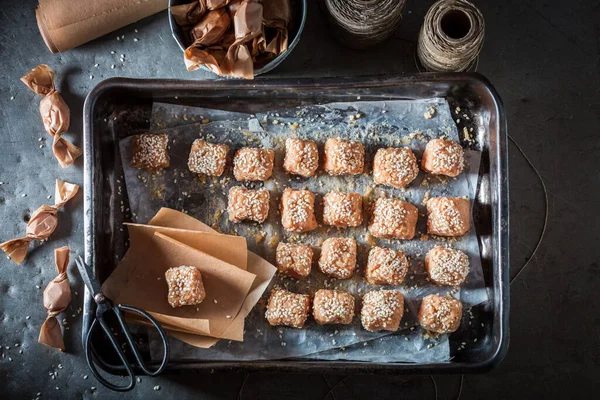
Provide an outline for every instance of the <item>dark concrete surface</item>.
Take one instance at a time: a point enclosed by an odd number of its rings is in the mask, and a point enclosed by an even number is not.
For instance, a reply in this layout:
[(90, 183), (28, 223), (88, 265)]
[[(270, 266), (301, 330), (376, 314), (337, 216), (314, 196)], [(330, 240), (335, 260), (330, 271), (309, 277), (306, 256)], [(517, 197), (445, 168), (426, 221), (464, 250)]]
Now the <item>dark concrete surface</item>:
[[(500, 366), (488, 374), (461, 376), (403, 377), (260, 374), (244, 375), (235, 373), (200, 375), (192, 372), (153, 379), (143, 378), (131, 398), (236, 398), (242, 386), (241, 398), (281, 399), (436, 398), (453, 399), (459, 395), (463, 399), (588, 398), (599, 388), (600, 364), (600, 279), (598, 229), (600, 222), (600, 172), (598, 165), (600, 146), (600, 7), (599, 1), (510, 0), (506, 1), (476, 1), (486, 18), (486, 38), (477, 69), (491, 80), (502, 96), (508, 116), (509, 133), (519, 143), (540, 172), (548, 187), (549, 205), (548, 232), (536, 256), (511, 287), (511, 340), (507, 357)], [(135, 77), (211, 79), (207, 72), (185, 72), (180, 51), (170, 36), (165, 11), (65, 54), (50, 55), (39, 35), (34, 16), (35, 0), (0, 1), (0, 183), (0, 241), (24, 234), (24, 216), (46, 201), (56, 177), (82, 184), (82, 162), (62, 170), (52, 156), (49, 137), (40, 125), (38, 99), (18, 78), (38, 63), (47, 63), (57, 71), (57, 85), (73, 112), (69, 139), (81, 145), (83, 99), (92, 87), (104, 79), (115, 76)], [(35, 398), (39, 392), (42, 398), (120, 398), (89, 378), (79, 339), (83, 286), (72, 272), (74, 300), (64, 316), (68, 327), (65, 333), (68, 351), (64, 353), (37, 344), (37, 334), (46, 314), (41, 301), (43, 287), (55, 276), (52, 249), (68, 243), (75, 253), (81, 254), (83, 242), (82, 199), (80, 195), (61, 213), (59, 227), (48, 244), (33, 246), (26, 264), (18, 266), (2, 257), (0, 264), (0, 399)], [(401, 29), (384, 45), (368, 52), (347, 51), (332, 40), (315, 1), (310, 1), (308, 24), (297, 48), (271, 76), (324, 76), (416, 72), (413, 60), (416, 36), (424, 14), (432, 1), (409, 0)], [(533, 250), (544, 222), (544, 196), (537, 177), (511, 143), (509, 150), (511, 195), (511, 270), (514, 275)]]

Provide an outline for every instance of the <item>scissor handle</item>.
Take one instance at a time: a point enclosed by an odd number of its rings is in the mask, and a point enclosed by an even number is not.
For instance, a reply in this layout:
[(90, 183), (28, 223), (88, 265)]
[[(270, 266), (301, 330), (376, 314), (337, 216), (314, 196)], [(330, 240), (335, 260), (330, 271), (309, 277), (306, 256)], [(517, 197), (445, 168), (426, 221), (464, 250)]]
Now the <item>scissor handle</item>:
[[(97, 312), (97, 317), (92, 324), (86, 338), (86, 356), (88, 364), (93, 374), (98, 380), (101, 383), (112, 390), (119, 391), (128, 391), (134, 388), (135, 384), (135, 377), (134, 372), (130, 364), (102, 314), (111, 309), (114, 313), (121, 327), (122, 331), (139, 366), (148, 376), (155, 376), (161, 373), (164, 369), (168, 361), (169, 355), (169, 347), (167, 338), (163, 329), (153, 317), (144, 311), (134, 307), (123, 305), (114, 306), (111, 304), (106, 303), (99, 305)], [(162, 361), (159, 367), (155, 370), (149, 369), (144, 362), (134, 342), (134, 339), (126, 324), (125, 319), (120, 309), (136, 313), (141, 315), (149, 321), (157, 330), (161, 338), (164, 352)], [(129, 379), (128, 385), (119, 386), (110, 382), (100, 375), (95, 364), (100, 363), (99, 359), (91, 345), (91, 337), (97, 325), (99, 323), (115, 350), (127, 372)]]

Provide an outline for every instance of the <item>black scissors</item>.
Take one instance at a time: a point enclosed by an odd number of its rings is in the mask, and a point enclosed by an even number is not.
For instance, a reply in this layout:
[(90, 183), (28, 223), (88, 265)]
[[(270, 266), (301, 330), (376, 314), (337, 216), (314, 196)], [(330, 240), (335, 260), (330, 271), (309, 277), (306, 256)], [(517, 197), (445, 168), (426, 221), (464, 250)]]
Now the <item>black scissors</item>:
[[(114, 305), (103, 293), (89, 266), (85, 264), (81, 257), (77, 257), (76, 262), (82, 278), (97, 305), (95, 318), (85, 338), (85, 352), (88, 365), (96, 379), (105, 386), (112, 390), (119, 391), (128, 391), (134, 388), (136, 380), (133, 368), (123, 351), (105, 317), (105, 312), (112, 311), (120, 326), (127, 343), (140, 369), (149, 376), (156, 376), (164, 370), (169, 357), (169, 346), (165, 332), (156, 320), (144, 310), (122, 304)], [(134, 342), (134, 338), (127, 326), (122, 310), (136, 313), (142, 316), (156, 328), (162, 341), (164, 355), (159, 368), (153, 371), (146, 366), (139, 351)], [(113, 384), (99, 374), (96, 365), (108, 365), (98, 355), (92, 345), (91, 336), (98, 326), (100, 326), (116, 351), (129, 378), (128, 384), (123, 386)]]

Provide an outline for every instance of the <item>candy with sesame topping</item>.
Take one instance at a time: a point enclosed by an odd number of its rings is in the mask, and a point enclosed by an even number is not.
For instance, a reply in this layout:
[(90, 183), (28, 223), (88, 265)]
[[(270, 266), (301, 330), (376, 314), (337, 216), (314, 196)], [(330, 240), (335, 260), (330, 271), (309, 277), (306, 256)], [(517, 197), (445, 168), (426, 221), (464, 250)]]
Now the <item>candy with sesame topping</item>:
[(373, 176), (375, 183), (394, 187), (395, 188), (402, 188), (409, 184), (417, 177), (419, 170), (416, 158), (410, 148), (405, 147), (403, 148), (384, 148), (378, 149), (374, 157), (373, 172)]
[(415, 236), (416, 224), (418, 217), (418, 209), (411, 204), (397, 199), (387, 198), (378, 198), (373, 206), (371, 222), (369, 225), (369, 230), (372, 236), (379, 238), (406, 239), (411, 239)]
[(264, 189), (252, 190), (240, 186), (236, 186), (229, 189), (228, 200), (228, 206), (227, 210), (230, 221), (237, 223), (246, 220), (250, 220), (261, 223), (265, 221), (269, 212), (269, 208), (270, 194), (268, 190)]
[(394, 331), (398, 330), (404, 311), (404, 298), (400, 291), (394, 290), (380, 290), (367, 292), (363, 297), (361, 313), (361, 322), (364, 328), (369, 331)]
[(131, 167), (139, 169), (145, 169), (151, 171), (155, 171), (169, 167), (170, 161), (167, 150), (168, 138), (166, 134), (158, 133), (156, 134), (149, 134), (135, 135), (132, 139), (132, 152)]
[(428, 199), (427, 206), (427, 217), (428, 215), (427, 225), (428, 233), (434, 235), (450, 237), (461, 236), (467, 233), (470, 228), (470, 201), (464, 198), (448, 197), (437, 197)]
[(320, 289), (315, 293), (313, 303), (313, 316), (316, 322), (320, 324), (350, 324), (353, 318), (355, 309), (355, 300), (353, 295), (347, 292), (336, 290), (330, 290)]
[(460, 326), (462, 315), (462, 304), (459, 300), (446, 296), (441, 296), (437, 294), (431, 294), (424, 297), (421, 304), (419, 312), (419, 322), (424, 329), (431, 332), (443, 334), (455, 332)]
[(192, 145), (188, 160), (188, 167), (191, 172), (213, 176), (221, 176), (224, 172), (229, 151), (229, 146), (222, 144), (213, 144), (201, 139), (196, 139)]
[(178, 267), (170, 268), (165, 272), (165, 276), (168, 287), (168, 303), (174, 308), (189, 305), (197, 305), (203, 302), (206, 295), (204, 287), (201, 273), (196, 267), (190, 266), (180, 266)]
[(401, 251), (380, 247), (373, 247), (369, 253), (367, 268), (365, 272), (365, 277), (368, 283), (374, 285), (399, 285), (403, 282), (408, 270), (409, 264), (406, 255)]
[(269, 299), (265, 316), (270, 325), (275, 326), (283, 325), (298, 328), (302, 328), (308, 316), (310, 308), (310, 298), (308, 295), (298, 294), (281, 289), (276, 289), (272, 291)]
[(362, 196), (357, 193), (347, 193), (331, 192), (323, 197), (323, 224), (342, 228), (351, 227), (355, 227), (362, 224)]
[(291, 232), (300, 233), (310, 231), (314, 229), (318, 226), (314, 212), (315, 195), (311, 192), (307, 190), (293, 190), (287, 187), (282, 194), (281, 203), (282, 225), (285, 229)]
[(286, 141), (286, 152), (283, 167), (288, 174), (298, 175), (304, 177), (309, 177), (314, 176), (318, 167), (319, 159), (318, 148), (316, 142), (309, 140), (303, 140), (295, 138), (288, 138)]
[(352, 141), (339, 138), (331, 138), (326, 141), (324, 148), (324, 169), (331, 175), (355, 175), (363, 173), (364, 167), (365, 147), (359, 142)]
[(296, 279), (305, 278), (310, 274), (312, 265), (313, 251), (309, 246), (301, 244), (292, 244), (280, 242), (277, 247), (276, 252), (276, 266), (278, 270)]
[(254, 148), (243, 148), (236, 152), (233, 160), (234, 166), (234, 175), (236, 180), (241, 181), (264, 181), (270, 178), (272, 174), (274, 162), (274, 149)]
[(320, 271), (331, 277), (339, 279), (346, 279), (352, 276), (356, 267), (357, 253), (357, 244), (355, 240), (350, 238), (328, 238), (323, 243), (321, 253), (318, 264)]
[(456, 177), (462, 172), (464, 165), (464, 152), (460, 144), (453, 140), (437, 139), (432, 139), (426, 146), (421, 163), (422, 168), (427, 172), (437, 175), (444, 175), (452, 177)]
[(429, 277), (432, 282), (438, 285), (453, 286), (459, 286), (464, 283), (469, 272), (469, 258), (465, 253), (459, 250), (447, 248), (440, 245), (436, 246), (427, 253), (425, 259), (425, 266)]

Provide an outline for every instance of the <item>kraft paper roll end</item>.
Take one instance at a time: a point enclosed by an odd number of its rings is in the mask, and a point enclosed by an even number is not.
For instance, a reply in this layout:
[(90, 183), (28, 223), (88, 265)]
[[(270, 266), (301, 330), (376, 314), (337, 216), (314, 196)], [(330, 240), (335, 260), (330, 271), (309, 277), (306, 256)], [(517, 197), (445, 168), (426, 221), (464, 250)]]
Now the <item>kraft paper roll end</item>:
[(39, 4), (36, 10), (36, 20), (42, 37), (48, 48), (52, 53), (63, 52), (83, 44), (168, 8), (168, 0), (39, 0)]
[(45, 21), (43, 20), (43, 16), (40, 10), (39, 5), (36, 9), (36, 16), (37, 24), (43, 39), (51, 53), (55, 54), (59, 51), (54, 43), (51, 38), (47, 29)]

